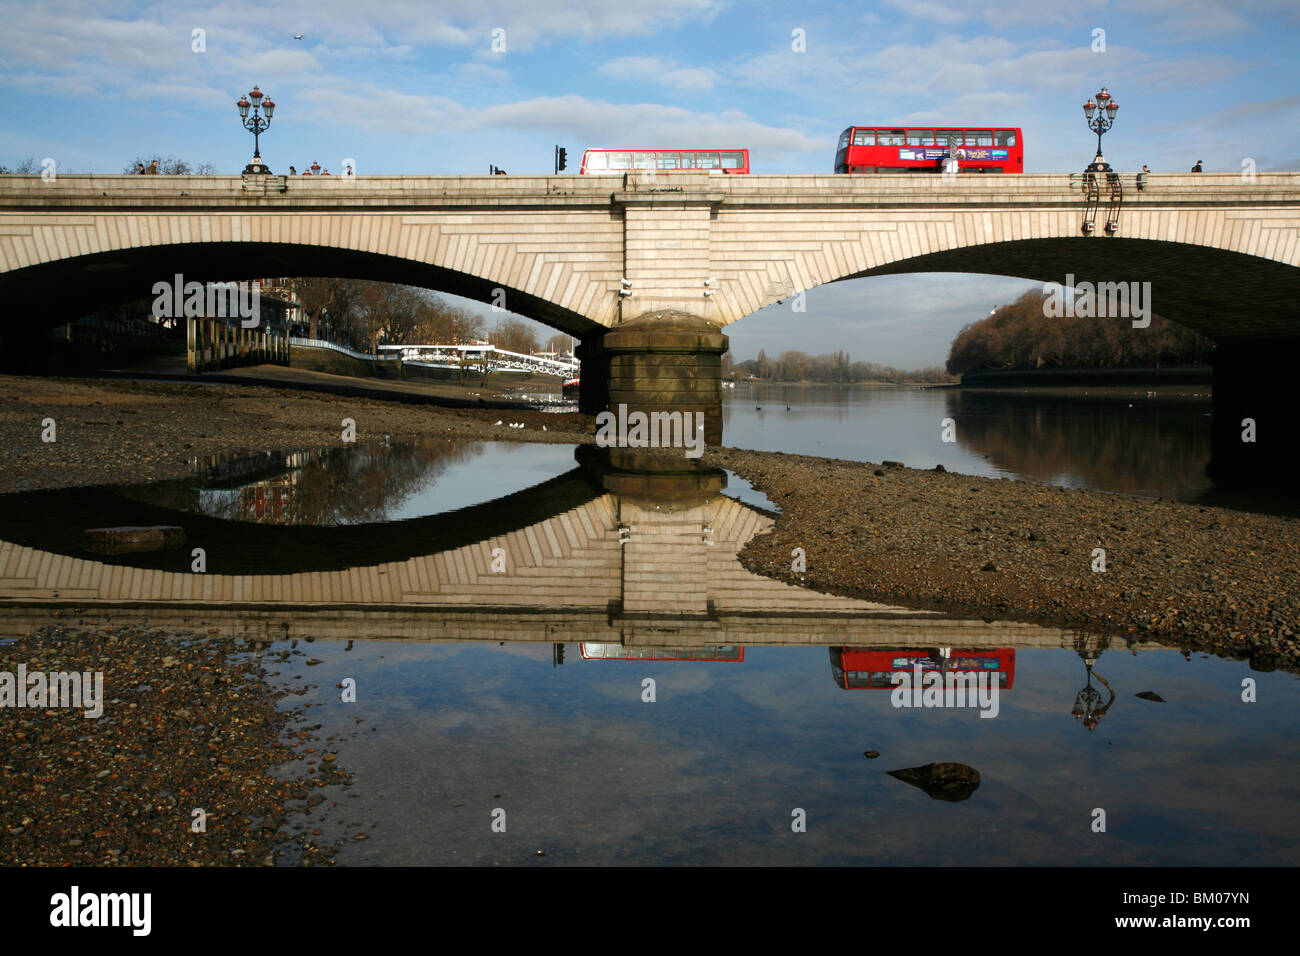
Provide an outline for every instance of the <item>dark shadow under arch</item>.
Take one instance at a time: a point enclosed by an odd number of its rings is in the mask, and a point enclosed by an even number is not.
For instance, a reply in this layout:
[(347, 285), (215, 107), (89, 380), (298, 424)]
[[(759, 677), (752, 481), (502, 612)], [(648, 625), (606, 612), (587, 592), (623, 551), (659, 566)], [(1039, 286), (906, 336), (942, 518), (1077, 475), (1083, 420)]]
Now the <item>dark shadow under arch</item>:
[[(329, 527), (268, 525), (225, 520), (148, 504), (119, 494), (104, 486), (13, 493), (0, 498), (0, 538), (20, 545), (107, 564), (189, 573), (191, 546), (206, 548), (209, 574), (285, 574), (369, 566), (452, 550), (535, 525), (606, 494), (579, 466), (554, 478), (495, 500), (444, 513), (399, 521)], [(188, 538), (183, 548), (164, 551), (113, 555), (92, 554), (82, 547), (81, 535), (84, 528), (116, 526), (180, 525)]]
[(239, 281), (270, 276), (302, 277), (322, 276), (376, 280), (411, 285), (492, 304), (495, 289), (504, 288), (506, 309), (580, 338), (604, 332), (606, 328), (582, 316), (541, 299), (493, 281), (431, 264), (350, 249), (287, 243), (243, 242), (207, 242), (139, 247), (65, 259), (0, 274), (0, 302), (4, 306), (0, 335), (49, 329), (103, 308), (140, 298), (152, 298), (153, 285), (160, 281), (172, 282), (178, 272), (187, 281)]
[(1300, 343), (1300, 269), (1276, 261), (1209, 247), (1155, 240), (1125, 238), (1073, 237), (1020, 240), (976, 245), (910, 258), (834, 280), (838, 281), (880, 275), (931, 272), (968, 273), (1011, 276), (1041, 282), (1063, 282), (1069, 273), (1082, 282), (1151, 282), (1152, 312), (1199, 332), (1219, 343)]

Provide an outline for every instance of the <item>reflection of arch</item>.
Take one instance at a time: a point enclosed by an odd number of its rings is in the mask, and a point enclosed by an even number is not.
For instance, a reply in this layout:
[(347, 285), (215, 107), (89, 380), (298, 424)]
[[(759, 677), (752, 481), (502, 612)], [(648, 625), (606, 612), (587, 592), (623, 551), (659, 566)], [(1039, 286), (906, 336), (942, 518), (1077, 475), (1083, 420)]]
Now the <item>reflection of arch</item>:
[[(178, 525), (184, 528), (190, 545), (204, 547), (213, 573), (264, 573), (271, 556), (278, 574), (343, 569), (405, 560), (414, 556), (455, 549), (490, 538), (504, 536), (600, 497), (602, 491), (576, 468), (546, 482), (499, 499), (447, 513), (375, 525), (359, 524), (333, 527), (283, 526), (228, 521), (127, 499), (103, 487), (15, 493), (5, 497), (6, 507), (0, 522), (0, 539), (76, 558), (85, 557), (80, 538), (82, 528), (102, 526), (105, 515), (111, 514), (115, 523), (135, 525)], [(110, 564), (170, 571), (189, 564), (178, 551), (101, 556), (94, 559)], [(57, 523), (47, 520), (50, 514), (61, 515)]]

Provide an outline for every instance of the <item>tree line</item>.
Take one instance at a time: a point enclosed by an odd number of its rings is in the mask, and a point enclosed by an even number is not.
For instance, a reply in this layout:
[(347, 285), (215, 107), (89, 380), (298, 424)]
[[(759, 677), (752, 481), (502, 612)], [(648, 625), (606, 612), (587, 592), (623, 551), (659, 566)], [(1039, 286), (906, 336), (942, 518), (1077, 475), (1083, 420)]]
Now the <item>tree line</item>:
[(1130, 318), (1065, 317), (1048, 318), (1045, 305), (1048, 295), (1038, 290), (1029, 290), (1013, 303), (998, 308), (989, 316), (964, 326), (952, 342), (945, 370), (953, 376), (980, 369), (1094, 368), (1152, 367), (1167, 365), (1197, 365), (1207, 363), (1214, 342), (1194, 331), (1153, 314), (1147, 328), (1134, 328)]
[[(535, 331), (518, 317), (504, 316), (489, 329), (482, 315), (451, 303), (436, 294), (420, 288), (370, 280), (324, 277), (288, 279), (286, 291), (302, 308), (309, 338), (323, 339), (361, 351), (373, 352), (379, 344), (468, 344), (485, 339), (501, 349), (527, 354), (542, 350)], [(570, 337), (557, 333), (546, 340), (546, 349), (566, 350)]]
[(934, 384), (951, 382), (954, 378), (938, 366), (906, 371), (877, 363), (851, 360), (849, 353), (843, 350), (814, 356), (798, 350), (786, 350), (776, 358), (769, 358), (764, 350), (760, 350), (757, 358), (732, 364), (729, 352), (723, 356), (723, 376), (731, 378), (749, 376), (773, 381), (790, 382), (858, 383), (875, 382), (902, 384)]

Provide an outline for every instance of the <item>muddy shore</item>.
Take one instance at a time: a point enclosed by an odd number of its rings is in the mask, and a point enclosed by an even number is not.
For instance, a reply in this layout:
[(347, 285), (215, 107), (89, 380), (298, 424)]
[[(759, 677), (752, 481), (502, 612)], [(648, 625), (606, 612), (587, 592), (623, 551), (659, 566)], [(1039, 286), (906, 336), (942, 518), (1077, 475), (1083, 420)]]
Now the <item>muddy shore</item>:
[[(0, 376), (0, 492), (185, 477), (194, 457), (260, 450), (299, 450), (340, 444), (344, 418), (353, 420), (358, 444), (390, 436), (403, 440), (440, 437), (486, 440), (571, 442), (591, 433), (590, 417), (509, 409), (447, 408), (262, 386), (202, 385), (98, 379), (59, 379)], [(53, 418), (55, 442), (43, 442), (44, 420)], [(524, 430), (505, 427), (510, 422), (524, 423)]]

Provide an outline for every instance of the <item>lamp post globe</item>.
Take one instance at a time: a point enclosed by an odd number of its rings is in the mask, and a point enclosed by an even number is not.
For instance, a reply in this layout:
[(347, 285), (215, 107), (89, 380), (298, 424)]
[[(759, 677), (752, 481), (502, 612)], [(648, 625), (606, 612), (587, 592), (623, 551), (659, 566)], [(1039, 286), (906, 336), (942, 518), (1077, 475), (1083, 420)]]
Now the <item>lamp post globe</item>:
[(247, 95), (240, 98), (236, 104), (242, 125), (255, 136), (255, 151), (252, 159), (242, 172), (246, 175), (269, 175), (271, 171), (264, 163), (260, 155), (260, 135), (269, 128), (276, 104), (255, 85)]
[(1097, 134), (1097, 151), (1093, 162), (1086, 169), (1090, 172), (1110, 172), (1111, 168), (1102, 155), (1101, 136), (1113, 126), (1119, 105), (1104, 86), (1094, 97), (1090, 97), (1083, 107), (1086, 125)]

